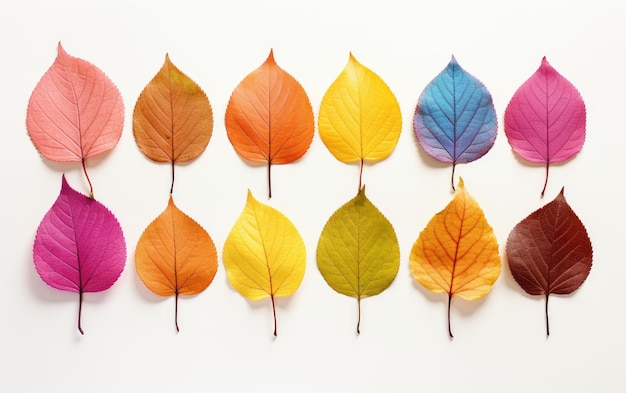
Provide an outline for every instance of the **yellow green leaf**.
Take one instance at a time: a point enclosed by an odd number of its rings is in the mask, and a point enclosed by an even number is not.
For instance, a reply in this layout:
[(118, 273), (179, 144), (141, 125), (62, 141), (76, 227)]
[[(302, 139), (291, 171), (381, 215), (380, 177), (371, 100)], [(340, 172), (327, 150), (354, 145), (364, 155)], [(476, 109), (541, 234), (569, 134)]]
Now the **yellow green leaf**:
[(228, 279), (233, 288), (246, 298), (250, 300), (257, 300), (271, 297), (274, 320), (274, 335), (276, 335), (276, 319), (275, 298), (293, 294), (299, 286), (304, 276), (306, 261), (306, 252), (304, 242), (295, 227), (287, 217), (275, 209), (256, 200), (248, 190), (247, 201), (243, 211), (234, 225), (224, 244), (223, 259)]
[[(350, 54), (349, 60), (345, 68), (329, 88), (325, 94), (322, 101), (318, 121), (318, 126), (321, 139), (332, 154), (340, 161), (346, 163), (360, 162), (361, 175), (364, 161), (379, 161), (389, 156), (394, 149), (398, 141), (402, 126), (402, 119), (399, 105), (396, 98), (387, 85), (377, 74), (361, 64)], [(361, 187), (361, 176), (360, 174), (359, 190)]]
[(500, 274), (501, 266), (497, 240), (492, 228), (488, 223), (481, 208), (466, 190), (462, 179), (460, 179), (454, 198), (443, 210), (432, 218), (413, 245), (410, 257), (410, 269), (415, 279), (423, 286), (431, 292), (448, 294), (448, 329), (450, 337), (453, 337), (450, 326), (450, 306), (453, 295), (469, 300), (479, 299), (488, 293)]
[(386, 218), (371, 202), (365, 195), (365, 186), (359, 192), (357, 196), (338, 209), (327, 222), (320, 237), (317, 250), (317, 261), (319, 270), (330, 287), (341, 294), (357, 298), (358, 316), (357, 333), (360, 333), (360, 302), (361, 298), (377, 295), (389, 287), (396, 276), (399, 268), (400, 256), (399, 244), (394, 230), (390, 222)]

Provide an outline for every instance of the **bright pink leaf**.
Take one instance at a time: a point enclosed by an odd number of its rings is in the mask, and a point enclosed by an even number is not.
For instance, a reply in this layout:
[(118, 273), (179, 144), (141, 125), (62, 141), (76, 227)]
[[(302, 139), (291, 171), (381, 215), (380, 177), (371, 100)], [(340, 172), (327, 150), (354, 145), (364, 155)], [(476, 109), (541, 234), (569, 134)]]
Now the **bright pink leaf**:
[(37, 84), (29, 100), (26, 124), (28, 133), (36, 148), (45, 158), (55, 161), (83, 162), (83, 168), (85, 159), (112, 149), (119, 141), (123, 127), (124, 109), (121, 94), (113, 83), (99, 68), (84, 60), (69, 56), (59, 42), (56, 60)]
[(544, 57), (539, 68), (515, 93), (506, 109), (504, 117), (505, 132), (509, 142), (515, 152), (528, 161), (546, 164), (546, 177), (542, 195), (544, 194), (548, 179), (549, 164), (567, 161), (580, 151), (584, 143), (586, 130), (586, 114), (585, 105), (579, 92), (572, 84), (555, 70)]
[(79, 193), (70, 187), (63, 175), (60, 195), (50, 210), (46, 213), (36, 233), (33, 250), (34, 264), (43, 281), (54, 288), (79, 294), (78, 330), (82, 333), (81, 322), (82, 299), (84, 292), (98, 292), (110, 288), (123, 271), (126, 259), (126, 245), (120, 224), (110, 211), (98, 201)]

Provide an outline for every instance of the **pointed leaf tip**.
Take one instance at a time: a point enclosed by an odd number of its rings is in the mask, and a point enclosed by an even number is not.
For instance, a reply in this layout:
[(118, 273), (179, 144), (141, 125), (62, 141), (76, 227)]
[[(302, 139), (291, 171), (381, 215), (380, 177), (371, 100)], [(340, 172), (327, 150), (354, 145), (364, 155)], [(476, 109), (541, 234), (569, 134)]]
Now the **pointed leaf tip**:
[(268, 56), (266, 60), (266, 63), (276, 63), (275, 60), (273, 52), (273, 48), (271, 48)]

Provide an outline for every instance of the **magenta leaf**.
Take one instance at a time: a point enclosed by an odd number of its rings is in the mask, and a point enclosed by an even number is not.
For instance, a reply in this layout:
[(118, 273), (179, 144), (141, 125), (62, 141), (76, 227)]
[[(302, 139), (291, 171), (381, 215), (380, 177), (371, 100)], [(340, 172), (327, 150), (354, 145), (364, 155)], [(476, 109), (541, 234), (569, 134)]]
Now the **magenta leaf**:
[(504, 117), (505, 134), (514, 151), (526, 160), (537, 163), (544, 163), (546, 167), (545, 183), (541, 195), (544, 195), (548, 180), (549, 167), (551, 163), (563, 162), (571, 158), (579, 152), (584, 144), (586, 129), (586, 114), (585, 105), (579, 92), (572, 84), (555, 70), (544, 57), (538, 70), (517, 90), (507, 107)]
[(126, 259), (126, 245), (120, 224), (111, 212), (101, 203), (78, 192), (71, 188), (63, 175), (60, 195), (44, 217), (38, 228), (34, 242), (33, 253), (35, 267), (44, 282), (54, 288), (79, 294), (78, 329), (84, 335), (81, 324), (82, 301), (84, 292), (100, 292), (111, 287), (123, 271)]

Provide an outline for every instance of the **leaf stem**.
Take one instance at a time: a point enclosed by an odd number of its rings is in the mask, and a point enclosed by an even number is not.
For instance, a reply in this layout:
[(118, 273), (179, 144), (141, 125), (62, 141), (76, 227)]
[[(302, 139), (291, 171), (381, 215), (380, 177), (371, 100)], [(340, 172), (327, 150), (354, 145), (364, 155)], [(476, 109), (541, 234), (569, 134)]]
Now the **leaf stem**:
[(546, 293), (545, 300), (545, 309), (546, 327), (546, 334), (548, 338), (550, 334), (549, 327), (549, 320), (548, 307), (549, 293)]
[(274, 295), (271, 295), (272, 308), (273, 312), (274, 325), (274, 329), (273, 333), (274, 337), (277, 337), (277, 322), (276, 313), (275, 300)]
[(455, 191), (456, 191), (454, 183), (454, 179), (455, 173), (456, 162), (453, 162), (452, 167), (451, 182), (452, 190)]
[(361, 309), (360, 302), (361, 298), (359, 297), (357, 297), (357, 311), (358, 315), (357, 324), (356, 332), (357, 330), (357, 335), (360, 335), (360, 331), (361, 313)]
[(171, 182), (170, 195), (173, 194), (173, 190), (175, 178), (175, 163), (172, 159), (171, 164)]
[(178, 302), (179, 296), (178, 289), (175, 294), (175, 323), (176, 331), (179, 332), (178, 319)]
[(267, 172), (268, 174), (268, 197), (270, 198), (272, 197), (272, 193), (271, 176), (271, 160), (268, 160)]
[(359, 185), (357, 195), (360, 191), (362, 187), (362, 177), (364, 164), (364, 160), (362, 157), (360, 161), (359, 179)]
[(545, 193), (547, 186), (549, 174), (549, 162), (546, 163), (545, 179), (543, 188), (541, 193), (541, 197), (543, 197)]
[(82, 159), (81, 164), (82, 162), (82, 168), (89, 185), (90, 191), (90, 195), (89, 195), (91, 199), (94, 199), (93, 187), (86, 169), (85, 159)]
[(451, 306), (452, 294), (449, 294), (448, 300), (447, 313), (448, 328), (449, 338), (451, 339), (455, 338), (454, 337), (451, 330), (450, 313), (451, 315)]
[(81, 289), (79, 292), (79, 299), (78, 318), (78, 329), (82, 336), (83, 334), (84, 336), (84, 332), (81, 325), (82, 311), (83, 296), (83, 292)]

